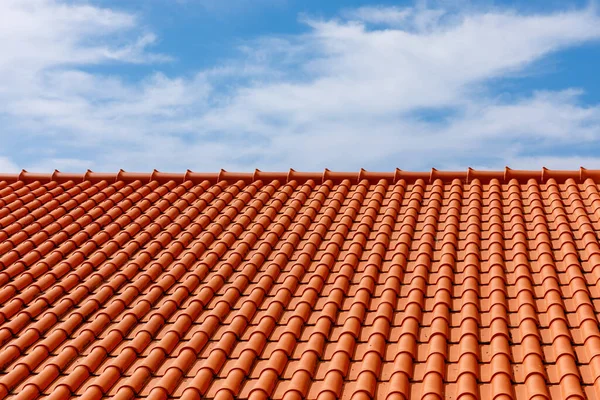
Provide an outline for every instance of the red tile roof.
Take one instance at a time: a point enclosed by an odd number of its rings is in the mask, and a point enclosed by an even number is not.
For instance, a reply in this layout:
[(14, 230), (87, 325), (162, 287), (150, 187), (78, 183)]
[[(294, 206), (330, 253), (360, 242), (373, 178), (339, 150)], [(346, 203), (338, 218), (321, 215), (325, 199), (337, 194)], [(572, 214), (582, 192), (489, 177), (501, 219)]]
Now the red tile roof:
[(300, 173), (255, 173), (117, 174), (36, 174), (0, 175), (0, 397), (67, 399), (133, 398), (368, 399), (426, 399), (600, 398), (600, 244), (600, 171), (506, 171), (481, 171), (412, 173), (398, 170), (387, 173)]

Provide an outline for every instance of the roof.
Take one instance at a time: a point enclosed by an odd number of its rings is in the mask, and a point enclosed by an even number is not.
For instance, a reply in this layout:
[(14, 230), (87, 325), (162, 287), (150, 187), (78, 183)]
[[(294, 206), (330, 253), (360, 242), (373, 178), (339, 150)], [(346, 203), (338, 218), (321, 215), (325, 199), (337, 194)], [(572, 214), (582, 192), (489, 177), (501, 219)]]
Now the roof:
[(600, 268), (600, 171), (465, 171), (393, 172), (315, 173), (289, 172), (150, 174), (113, 173), (0, 175), (0, 398), (100, 399), (107, 396), (121, 399), (210, 398), (290, 399), (447, 398), (457, 399), (600, 398)]

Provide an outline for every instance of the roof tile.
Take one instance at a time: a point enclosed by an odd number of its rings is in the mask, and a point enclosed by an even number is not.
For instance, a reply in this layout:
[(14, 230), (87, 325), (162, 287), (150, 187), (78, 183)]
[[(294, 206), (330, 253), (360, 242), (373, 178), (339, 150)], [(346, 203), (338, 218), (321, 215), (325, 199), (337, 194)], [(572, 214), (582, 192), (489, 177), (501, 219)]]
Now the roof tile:
[(319, 399), (422, 398), (441, 399), (600, 398), (600, 274), (600, 210), (599, 171), (519, 171), (508, 169), (504, 171), (429, 172), (339, 173), (271, 172), (198, 174), (133, 173), (39, 174), (0, 175), (0, 398), (166, 398)]

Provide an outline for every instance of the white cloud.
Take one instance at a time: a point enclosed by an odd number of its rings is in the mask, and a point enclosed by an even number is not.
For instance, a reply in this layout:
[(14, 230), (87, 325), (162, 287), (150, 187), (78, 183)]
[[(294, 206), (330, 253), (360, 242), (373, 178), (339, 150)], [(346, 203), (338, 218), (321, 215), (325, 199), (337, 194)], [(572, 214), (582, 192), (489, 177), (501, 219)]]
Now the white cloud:
[(7, 157), (0, 156), (0, 171), (4, 173), (15, 173), (19, 171), (19, 168)]
[(370, 23), (379, 24), (398, 25), (404, 23), (412, 13), (412, 9), (410, 8), (393, 7), (373, 6), (367, 6), (349, 10), (343, 13), (344, 17), (352, 20), (356, 20)]
[[(410, 9), (371, 7), (343, 11), (341, 20), (305, 20), (311, 31), (292, 37), (263, 37), (243, 48), (239, 59), (189, 76), (168, 76), (156, 71), (140, 81), (86, 71), (82, 67), (114, 62), (149, 63), (168, 60), (167, 56), (150, 53), (147, 49), (157, 37), (140, 26), (139, 16), (98, 7), (47, 0), (23, 0), (0, 2), (0, 18), (9, 18), (14, 29), (0, 27), (0, 52), (8, 56), (0, 60), (0, 120), (5, 123), (6, 154), (21, 167), (52, 169), (52, 165), (70, 169), (182, 170), (251, 169), (279, 170), (291, 167), (298, 169), (390, 169), (397, 166), (406, 169), (476, 165), (500, 168), (510, 161), (517, 165), (537, 161), (575, 160), (573, 143), (592, 143), (600, 137), (600, 106), (581, 104), (579, 89), (524, 94), (512, 99), (500, 96), (487, 84), (494, 79), (525, 71), (548, 54), (600, 38), (600, 17), (591, 9), (528, 15), (512, 10), (480, 10), (462, 11), (427, 8), (420, 4)], [(562, 150), (563, 156), (542, 157)]]
[(386, 25), (404, 30), (417, 31), (423, 32), (435, 28), (443, 17), (453, 15), (445, 9), (430, 9), (425, 1), (417, 1), (414, 7), (376, 6), (367, 6), (345, 10), (342, 14), (346, 20), (355, 21), (362, 23), (380, 25)]
[(82, 171), (92, 167), (92, 162), (88, 160), (84, 160), (67, 158), (47, 158), (37, 163), (32, 164), (29, 168), (33, 171), (51, 171), (55, 170), (64, 171), (72, 171), (77, 170)]
[[(154, 38), (151, 33), (140, 32), (136, 16), (126, 13), (84, 4), (74, 4), (53, 0), (3, 0), (0, 4), (0, 50), (3, 55), (0, 59), (0, 71), (3, 75), (3, 80), (9, 80), (5, 74), (10, 73), (10, 78), (32, 78), (32, 74), (44, 68), (61, 65), (86, 65), (112, 61), (133, 62), (154, 61), (162, 56), (143, 52), (144, 48), (153, 43)], [(121, 33), (131, 33), (127, 43), (120, 43), (108, 39)]]

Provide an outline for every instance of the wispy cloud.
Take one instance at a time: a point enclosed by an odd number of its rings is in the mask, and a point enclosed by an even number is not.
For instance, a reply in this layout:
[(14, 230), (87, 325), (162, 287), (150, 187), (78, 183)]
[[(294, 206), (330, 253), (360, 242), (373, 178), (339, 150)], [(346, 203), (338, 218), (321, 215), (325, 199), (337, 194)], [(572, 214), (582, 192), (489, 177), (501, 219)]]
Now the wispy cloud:
[(377, 6), (372, 6), (368, 7), (363, 7), (347, 10), (342, 13), (344, 17), (351, 20), (357, 20), (363, 22), (378, 24), (399, 25), (405, 23), (409, 18), (413, 12), (412, 8), (391, 7)]
[[(506, 99), (494, 92), (489, 81), (523, 71), (549, 54), (600, 38), (600, 18), (592, 8), (540, 14), (498, 9), (461, 11), (419, 6), (411, 8), (370, 7), (344, 11), (334, 20), (304, 19), (310, 32), (293, 36), (260, 38), (241, 49), (239, 58), (189, 76), (169, 76), (157, 71), (136, 82), (123, 76), (88, 71), (86, 67), (111, 63), (154, 63), (168, 61), (171, 55), (153, 54), (149, 48), (157, 37), (142, 26), (137, 15), (103, 8), (48, 0), (25, 0), (0, 2), (0, 15), (7, 16), (14, 28), (0, 26), (0, 66), (0, 122), (4, 126), (0, 168), (69, 169), (184, 170), (247, 169), (319, 169), (327, 166), (338, 169), (389, 169), (397, 166), (406, 169), (476, 165), (497, 168), (508, 162), (527, 165), (537, 160), (560, 166), (577, 157), (570, 143), (594, 143), (600, 136), (600, 106), (581, 104), (579, 89), (539, 92)], [(530, 153), (533, 142), (538, 154)]]
[(342, 15), (347, 21), (356, 21), (362, 24), (372, 24), (399, 28), (405, 31), (409, 30), (422, 32), (432, 28), (437, 27), (441, 19), (445, 16), (450, 16), (454, 15), (445, 9), (432, 9), (427, 6), (426, 2), (422, 1), (418, 1), (414, 7), (380, 6), (367, 6), (351, 9), (343, 10)]

